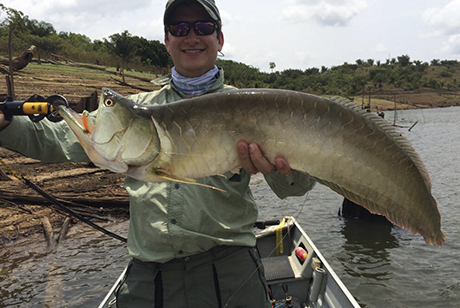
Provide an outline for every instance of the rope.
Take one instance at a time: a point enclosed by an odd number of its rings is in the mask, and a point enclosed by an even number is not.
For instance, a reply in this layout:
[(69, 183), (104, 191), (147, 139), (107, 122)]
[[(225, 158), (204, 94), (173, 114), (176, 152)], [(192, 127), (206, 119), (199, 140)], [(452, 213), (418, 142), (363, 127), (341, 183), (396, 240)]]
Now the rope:
[(127, 239), (116, 234), (94, 223), (67, 207), (50, 195), (45, 192), (27, 179), (22, 175), (15, 171), (12, 167), (7, 164), (0, 158), (0, 163), (8, 169), (12, 174), (14, 176), (30, 188), (32, 189), (49, 201), (55, 206), (62, 211), (97, 230), (109, 236), (125, 243), (127, 242)]

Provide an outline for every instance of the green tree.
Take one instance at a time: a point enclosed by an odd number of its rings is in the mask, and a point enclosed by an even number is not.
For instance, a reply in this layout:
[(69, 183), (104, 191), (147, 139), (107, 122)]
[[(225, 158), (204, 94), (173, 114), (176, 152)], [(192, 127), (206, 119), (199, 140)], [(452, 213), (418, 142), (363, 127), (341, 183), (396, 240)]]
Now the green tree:
[(164, 44), (161, 43), (157, 40), (148, 40), (142, 37), (135, 36), (133, 39), (135, 47), (135, 55), (139, 58), (141, 62), (148, 65), (152, 65), (158, 67), (167, 67), (172, 65), (172, 61), (166, 48)]
[(355, 95), (361, 92), (364, 95), (366, 84), (367, 86), (368, 79), (368, 75), (355, 75), (357, 76), (353, 76), (350, 83), (350, 95)]
[(121, 69), (125, 68), (131, 62), (131, 58), (135, 55), (136, 47), (136, 41), (130, 33), (126, 30), (120, 34), (114, 34), (109, 37), (109, 41), (105, 40), (106, 45), (111, 52), (118, 57), (119, 61), (118, 65)]
[(409, 55), (404, 55), (396, 57), (398, 58), (398, 63), (403, 67), (409, 66), (411, 64), (410, 57)]
[(440, 64), (440, 60), (438, 59), (435, 59), (431, 60), (431, 65), (434, 66), (439, 66)]
[(52, 24), (43, 21), (31, 20), (27, 18), (25, 20), (25, 27), (28, 32), (30, 42), (37, 47), (38, 62), (41, 63), (41, 58), (44, 53), (55, 53), (59, 52), (61, 43), (59, 39), (56, 34), (56, 31)]
[(30, 34), (36, 36), (41, 37), (45, 37), (50, 36), (57, 33), (56, 32), (56, 31), (52, 24), (42, 21), (38, 21), (34, 19), (32, 20), (26, 19), (25, 22), (25, 26), (27, 30), (29, 30)]

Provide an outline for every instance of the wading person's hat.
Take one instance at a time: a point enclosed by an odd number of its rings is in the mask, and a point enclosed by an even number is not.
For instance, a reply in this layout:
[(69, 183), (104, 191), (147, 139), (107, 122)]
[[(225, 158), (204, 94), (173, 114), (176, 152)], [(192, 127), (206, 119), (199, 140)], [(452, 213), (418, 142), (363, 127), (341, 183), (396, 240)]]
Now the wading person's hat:
[(169, 0), (166, 5), (166, 7), (164, 15), (164, 25), (168, 25), (169, 19), (171, 14), (174, 10), (176, 8), (181, 4), (187, 3), (191, 3), (195, 2), (198, 3), (203, 6), (212, 19), (215, 21), (221, 22), (221, 19), (219, 11), (216, 5), (214, 0)]

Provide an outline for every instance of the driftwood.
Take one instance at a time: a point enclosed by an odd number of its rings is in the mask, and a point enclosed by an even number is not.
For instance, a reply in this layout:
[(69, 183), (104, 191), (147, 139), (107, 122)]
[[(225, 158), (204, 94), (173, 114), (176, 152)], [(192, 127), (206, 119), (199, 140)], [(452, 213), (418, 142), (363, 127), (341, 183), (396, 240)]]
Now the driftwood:
[[(127, 83), (126, 81), (121, 81), (117, 79), (112, 77), (112, 81), (113, 80), (119, 84), (123, 86), (127, 86), (137, 90), (140, 90), (146, 92), (152, 91), (150, 89), (141, 87)], [(125, 76), (127, 76), (126, 74)]]
[[(92, 194), (64, 193), (55, 194), (52, 196), (65, 205), (71, 205), (78, 204), (84, 206), (90, 206), (98, 208), (102, 207), (105, 208), (118, 208), (121, 210), (128, 208), (129, 197), (125, 194), (108, 194), (103, 192), (99, 193), (96, 192)], [(14, 185), (10, 185), (7, 187), (0, 188), (0, 194), (3, 199), (16, 202), (40, 204), (45, 205), (49, 205), (50, 202), (39, 195), (32, 191), (21, 191), (21, 187)]]
[(42, 219), (41, 217), (41, 222), (47, 244), (47, 249), (46, 253), (51, 253), (55, 251), (57, 247), (63, 240), (67, 234), (71, 221), (71, 220), (68, 216), (65, 220), (58, 235), (54, 237), (54, 231), (52, 226), (48, 217), (43, 217)]
[[(17, 71), (22, 69), (26, 67), (31, 61), (34, 56), (36, 51), (36, 48), (33, 44), (30, 48), (22, 52), (17, 58), (13, 59), (11, 64), (12, 66), (13, 71)], [(0, 59), (0, 72), (6, 74), (10, 75), (9, 64), (10, 66), (9, 60)]]
[(11, 179), (0, 167), (0, 181), (10, 181)]
[(56, 243), (54, 237), (54, 232), (50, 222), (48, 218), (46, 217), (44, 217), (41, 219), (41, 223), (44, 231), (45, 238), (47, 243), (47, 252), (49, 252), (54, 251), (56, 247)]

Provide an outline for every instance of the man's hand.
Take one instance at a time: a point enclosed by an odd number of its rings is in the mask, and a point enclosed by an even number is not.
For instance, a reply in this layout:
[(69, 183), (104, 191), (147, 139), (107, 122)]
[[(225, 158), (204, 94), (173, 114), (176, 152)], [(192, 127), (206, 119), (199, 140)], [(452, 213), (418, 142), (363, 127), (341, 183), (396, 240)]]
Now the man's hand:
[(0, 131), (7, 127), (10, 122), (10, 121), (5, 120), (4, 114), (0, 112)]
[(245, 171), (250, 174), (255, 174), (259, 172), (265, 174), (269, 174), (277, 169), (281, 174), (287, 175), (292, 172), (288, 162), (284, 159), (279, 157), (275, 159), (275, 164), (271, 164), (263, 155), (258, 145), (254, 143), (247, 143), (242, 141), (237, 143), (237, 147), (239, 158), (242, 166)]

